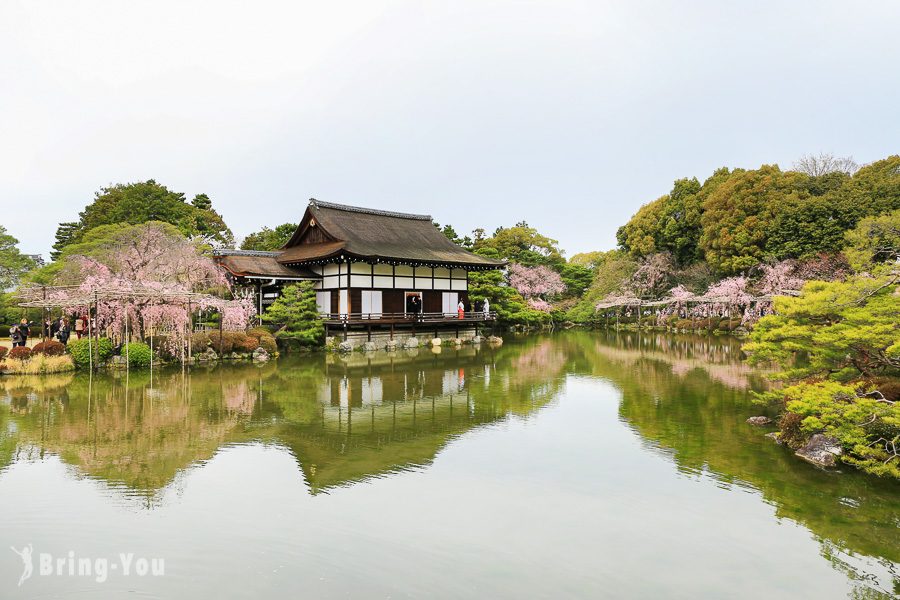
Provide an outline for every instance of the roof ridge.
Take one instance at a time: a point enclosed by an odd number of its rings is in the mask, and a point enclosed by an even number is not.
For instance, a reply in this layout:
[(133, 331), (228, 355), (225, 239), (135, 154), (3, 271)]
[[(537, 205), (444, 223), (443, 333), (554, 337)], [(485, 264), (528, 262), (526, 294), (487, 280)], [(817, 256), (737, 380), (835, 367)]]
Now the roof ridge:
[(274, 257), (280, 255), (283, 251), (269, 251), (249, 250), (222, 248), (214, 249), (213, 256), (244, 256), (267, 257)]
[(433, 221), (430, 215), (407, 213), (353, 206), (320, 201), (312, 197), (309, 202), (310, 206), (318, 208), (325, 208), (344, 211), (384, 216), (414, 220), (422, 220)]

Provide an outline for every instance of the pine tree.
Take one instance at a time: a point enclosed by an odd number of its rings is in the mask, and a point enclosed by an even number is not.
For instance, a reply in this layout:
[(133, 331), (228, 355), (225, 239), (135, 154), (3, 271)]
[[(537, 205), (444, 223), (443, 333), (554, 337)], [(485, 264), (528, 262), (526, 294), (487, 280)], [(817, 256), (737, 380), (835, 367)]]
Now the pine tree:
[(276, 333), (276, 338), (283, 341), (295, 343), (301, 346), (315, 346), (321, 344), (324, 339), (324, 327), (316, 302), (316, 293), (311, 282), (302, 282), (284, 287), (281, 295), (266, 311), (263, 316), (264, 321), (282, 326)]

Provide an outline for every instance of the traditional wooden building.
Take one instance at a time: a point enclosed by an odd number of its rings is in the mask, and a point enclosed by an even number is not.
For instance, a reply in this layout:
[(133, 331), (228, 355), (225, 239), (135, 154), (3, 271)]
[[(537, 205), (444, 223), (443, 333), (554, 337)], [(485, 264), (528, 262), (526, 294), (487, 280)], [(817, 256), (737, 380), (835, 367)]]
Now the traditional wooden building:
[(350, 328), (357, 326), (446, 323), (459, 326), (458, 304), (461, 300), (466, 308), (463, 321), (483, 321), (491, 318), (468, 300), (468, 277), (470, 272), (501, 268), (505, 263), (480, 256), (455, 245), (435, 227), (430, 216), (394, 212), (321, 202), (312, 198), (294, 235), (282, 249), (276, 252), (220, 251), (216, 259), (239, 284), (256, 289), (260, 311), (276, 297), (281, 285), (307, 279), (315, 282), (318, 305), (328, 324)]

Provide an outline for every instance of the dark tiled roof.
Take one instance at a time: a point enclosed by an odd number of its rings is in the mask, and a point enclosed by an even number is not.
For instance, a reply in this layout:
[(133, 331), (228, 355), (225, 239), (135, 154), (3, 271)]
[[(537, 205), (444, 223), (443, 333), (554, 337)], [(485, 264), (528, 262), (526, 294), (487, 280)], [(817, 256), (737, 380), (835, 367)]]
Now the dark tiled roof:
[(346, 246), (346, 242), (340, 241), (328, 242), (310, 244), (301, 244), (288, 248), (280, 253), (277, 260), (282, 263), (300, 262), (325, 258), (338, 254)]
[(357, 257), (387, 260), (406, 260), (428, 263), (457, 264), (463, 266), (498, 267), (506, 263), (477, 255), (454, 244), (435, 227), (429, 215), (410, 214), (354, 207), (311, 200), (300, 228), (311, 219), (325, 232), (336, 241), (311, 244), (309, 249), (301, 249), (303, 245), (293, 238), (278, 260), (283, 263), (298, 262), (327, 257), (340, 250), (344, 254)]
[(320, 279), (320, 276), (302, 267), (289, 267), (279, 263), (276, 257), (279, 253), (255, 253), (251, 254), (237, 253), (233, 251), (225, 251), (217, 253), (216, 261), (223, 267), (235, 276), (250, 277), (266, 277), (280, 279)]

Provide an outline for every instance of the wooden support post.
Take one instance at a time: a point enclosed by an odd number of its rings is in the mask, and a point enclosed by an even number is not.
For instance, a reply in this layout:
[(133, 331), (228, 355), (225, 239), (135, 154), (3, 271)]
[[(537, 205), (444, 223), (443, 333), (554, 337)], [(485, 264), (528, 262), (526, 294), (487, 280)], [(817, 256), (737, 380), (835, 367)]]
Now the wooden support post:
[(193, 320), (192, 305), (190, 301), (188, 301), (188, 334), (187, 338), (188, 358), (189, 363), (192, 358), (192, 348), (193, 326)]

